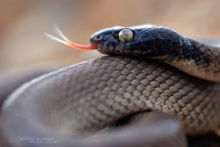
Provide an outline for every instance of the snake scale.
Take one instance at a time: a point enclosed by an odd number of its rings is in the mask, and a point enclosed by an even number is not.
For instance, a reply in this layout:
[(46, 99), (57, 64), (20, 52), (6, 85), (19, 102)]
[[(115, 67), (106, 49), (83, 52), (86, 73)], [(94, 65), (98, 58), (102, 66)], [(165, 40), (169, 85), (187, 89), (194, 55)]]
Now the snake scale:
[[(108, 147), (112, 146), (156, 146), (160, 147), (165, 146), (186, 146), (186, 143), (183, 132), (189, 134), (194, 135), (203, 134), (212, 131), (217, 131), (220, 125), (220, 83), (220, 51), (218, 47), (209, 45), (187, 38), (183, 37), (171, 29), (149, 25), (131, 27), (115, 27), (102, 30), (92, 35), (91, 40), (91, 46), (80, 46), (70, 41), (58, 30), (58, 32), (64, 40), (58, 39), (47, 34), (47, 36), (60, 42), (75, 47), (89, 49), (96, 49), (105, 54), (110, 55), (76, 64), (44, 75), (34, 79), (26, 83), (10, 95), (3, 105), (1, 121), (1, 131), (6, 143), (11, 146), (59, 146), (104, 146)], [(149, 113), (149, 118), (146, 122), (150, 127), (143, 127), (143, 124), (138, 127), (134, 125), (127, 129), (112, 131), (109, 133), (99, 133), (94, 136), (87, 135), (93, 132), (102, 129), (123, 117), (139, 112), (145, 112)], [(172, 116), (179, 119), (181, 124), (175, 119)], [(180, 130), (182, 126), (184, 131)]]

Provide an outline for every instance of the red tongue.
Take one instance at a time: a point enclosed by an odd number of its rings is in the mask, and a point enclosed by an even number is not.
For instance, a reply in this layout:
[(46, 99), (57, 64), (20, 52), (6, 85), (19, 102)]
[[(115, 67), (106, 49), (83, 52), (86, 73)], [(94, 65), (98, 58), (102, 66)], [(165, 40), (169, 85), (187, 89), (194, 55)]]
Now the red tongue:
[(77, 44), (73, 42), (68, 40), (67, 42), (70, 46), (78, 49), (87, 50), (94, 50), (98, 48), (94, 45), (83, 45)]

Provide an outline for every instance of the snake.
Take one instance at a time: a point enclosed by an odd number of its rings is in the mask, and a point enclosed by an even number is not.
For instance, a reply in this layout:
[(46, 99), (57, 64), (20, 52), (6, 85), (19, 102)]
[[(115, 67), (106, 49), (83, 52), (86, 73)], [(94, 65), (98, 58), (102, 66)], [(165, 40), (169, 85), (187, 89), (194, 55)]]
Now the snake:
[[(172, 29), (153, 25), (140, 25), (128, 27), (117, 26), (101, 30), (93, 34), (90, 39), (91, 45), (82, 45), (72, 42), (60, 31), (58, 27), (55, 27), (58, 34), (62, 39), (46, 33), (46, 36), (52, 39), (75, 48), (86, 50), (96, 50), (107, 55), (105, 56), (83, 62), (59, 69), (43, 75), (25, 83), (11, 94), (4, 102), (2, 107), (0, 128), (1, 130), (1, 137), (8, 146), (22, 147), (31, 146), (54, 146), (95, 147), (138, 146), (153, 146), (160, 147), (167, 146), (172, 147), (179, 146), (183, 147), (187, 146), (185, 134), (194, 135), (204, 134), (218, 131), (220, 126), (220, 52), (219, 46), (205, 43), (204, 42), (184, 37)], [(129, 126), (110, 128), (108, 126), (118, 122), (122, 118), (128, 117)]]

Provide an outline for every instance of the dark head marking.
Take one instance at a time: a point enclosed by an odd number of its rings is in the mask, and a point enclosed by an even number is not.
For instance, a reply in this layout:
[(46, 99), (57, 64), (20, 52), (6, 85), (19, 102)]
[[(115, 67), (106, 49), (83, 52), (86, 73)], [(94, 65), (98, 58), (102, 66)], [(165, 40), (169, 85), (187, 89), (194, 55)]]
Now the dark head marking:
[[(140, 25), (142, 26), (128, 27), (120, 27), (122, 26), (104, 29), (95, 33), (92, 35), (90, 40), (92, 45), (95, 45), (98, 49), (101, 52), (105, 54), (114, 55), (121, 55), (136, 56), (151, 57), (172, 56), (176, 56), (179, 54), (181, 54), (186, 45), (188, 45), (183, 37), (174, 31), (169, 29), (164, 28), (151, 25)], [(178, 47), (178, 51), (176, 50)]]

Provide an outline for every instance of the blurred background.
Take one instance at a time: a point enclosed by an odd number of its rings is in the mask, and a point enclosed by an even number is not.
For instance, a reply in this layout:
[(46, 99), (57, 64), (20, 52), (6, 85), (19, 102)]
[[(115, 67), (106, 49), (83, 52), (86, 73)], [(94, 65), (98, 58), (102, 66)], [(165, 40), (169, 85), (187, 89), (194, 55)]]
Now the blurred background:
[(100, 29), (117, 25), (127, 26), (151, 23), (150, 24), (160, 25), (171, 28), (183, 35), (188, 37), (220, 39), (220, 12), (219, 8), (220, 4), (220, 0), (134, 0), (61, 0), (0, 0), (0, 74), (2, 75), (10, 73), (23, 72), (27, 70), (46, 69), (50, 69), (57, 68), (79, 62), (88, 59), (94, 58), (101, 55), (96, 51), (79, 51), (50, 40), (43, 35), (44, 31), (54, 35), (53, 28), (53, 24), (56, 23), (64, 33), (67, 36), (73, 41), (83, 44), (89, 44), (89, 39), (91, 34)]

